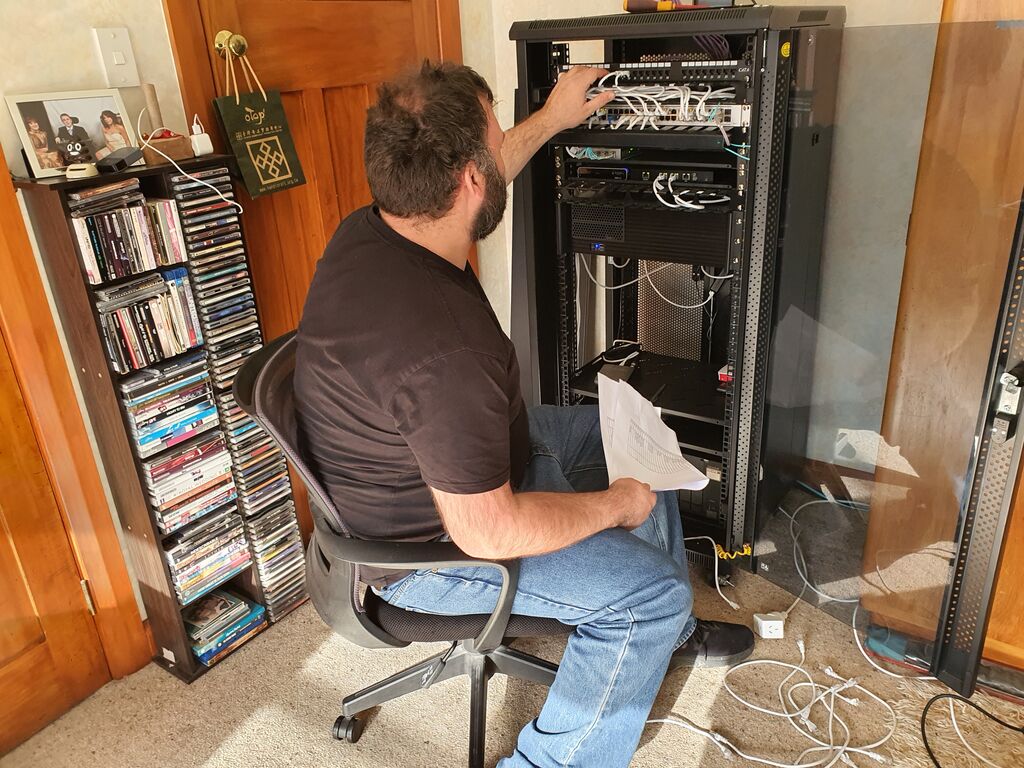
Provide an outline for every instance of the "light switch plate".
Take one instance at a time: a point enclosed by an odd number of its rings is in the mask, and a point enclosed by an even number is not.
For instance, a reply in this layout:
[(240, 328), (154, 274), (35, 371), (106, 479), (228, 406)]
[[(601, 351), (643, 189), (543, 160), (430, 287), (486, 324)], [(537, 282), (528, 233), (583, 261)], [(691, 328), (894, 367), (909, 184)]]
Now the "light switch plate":
[(115, 88), (138, 86), (140, 81), (137, 65), (128, 30), (125, 26), (118, 28), (93, 28), (93, 35), (105, 74), (108, 87)]

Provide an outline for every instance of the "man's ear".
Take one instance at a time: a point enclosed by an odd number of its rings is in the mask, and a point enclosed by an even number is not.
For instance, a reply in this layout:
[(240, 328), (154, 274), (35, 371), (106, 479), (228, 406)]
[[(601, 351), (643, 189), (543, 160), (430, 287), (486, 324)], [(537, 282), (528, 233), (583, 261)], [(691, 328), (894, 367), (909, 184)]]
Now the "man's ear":
[(472, 196), (481, 198), (485, 196), (486, 182), (485, 177), (475, 162), (471, 160), (467, 164), (463, 172), (463, 183), (467, 190)]

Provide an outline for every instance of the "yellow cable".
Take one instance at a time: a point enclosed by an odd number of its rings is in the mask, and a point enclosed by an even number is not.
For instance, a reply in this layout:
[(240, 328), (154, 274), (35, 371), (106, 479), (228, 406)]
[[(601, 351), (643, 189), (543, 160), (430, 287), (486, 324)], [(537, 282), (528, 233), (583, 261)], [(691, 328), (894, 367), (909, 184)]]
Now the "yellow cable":
[(719, 558), (727, 560), (733, 560), (739, 557), (747, 556), (751, 555), (752, 551), (751, 545), (749, 543), (744, 545), (740, 550), (733, 552), (726, 552), (719, 544), (715, 544), (716, 553)]

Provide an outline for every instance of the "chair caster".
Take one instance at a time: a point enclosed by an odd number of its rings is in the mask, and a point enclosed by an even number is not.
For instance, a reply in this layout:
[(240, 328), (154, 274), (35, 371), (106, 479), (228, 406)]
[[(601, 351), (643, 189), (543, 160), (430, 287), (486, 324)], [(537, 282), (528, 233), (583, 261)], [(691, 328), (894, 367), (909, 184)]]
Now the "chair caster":
[(339, 716), (336, 720), (333, 726), (333, 737), (337, 740), (353, 744), (357, 742), (362, 735), (365, 725), (364, 721), (356, 717), (351, 717)]

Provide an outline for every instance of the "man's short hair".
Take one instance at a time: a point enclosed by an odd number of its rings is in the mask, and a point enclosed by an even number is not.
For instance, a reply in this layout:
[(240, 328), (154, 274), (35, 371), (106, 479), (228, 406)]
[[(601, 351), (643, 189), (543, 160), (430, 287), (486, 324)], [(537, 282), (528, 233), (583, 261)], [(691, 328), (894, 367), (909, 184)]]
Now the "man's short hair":
[(380, 209), (394, 216), (440, 218), (449, 212), (453, 206), (461, 174), (470, 160), (483, 164), (492, 157), (487, 145), (487, 117), (479, 97), (493, 103), (493, 93), (484, 79), (469, 67), (446, 62), (436, 63), (424, 61), (420, 68), (378, 88), (378, 102), (367, 111), (364, 160), (370, 191)]

